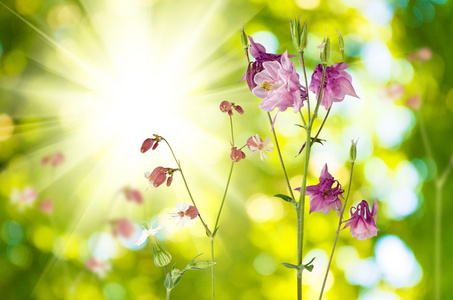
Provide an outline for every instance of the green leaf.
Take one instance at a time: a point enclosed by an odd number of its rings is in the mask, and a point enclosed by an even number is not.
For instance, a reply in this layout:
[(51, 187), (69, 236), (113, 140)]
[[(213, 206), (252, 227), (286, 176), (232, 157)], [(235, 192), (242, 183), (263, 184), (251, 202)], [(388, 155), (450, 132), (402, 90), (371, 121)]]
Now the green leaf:
[(219, 226), (216, 228), (215, 229), (212, 234), (212, 237), (215, 237), (216, 234), (218, 229), (219, 229), (220, 226)]
[(285, 263), (281, 263), (282, 265), (290, 269), (299, 269), (299, 267), (293, 264)]
[(291, 198), (291, 197), (281, 194), (277, 194), (272, 197), (276, 197), (280, 198), (285, 201), (291, 203), (295, 202), (294, 199)]
[(313, 257), (310, 262), (304, 265), (303, 264), (303, 268), (310, 272), (312, 272), (312, 271), (314, 267), (314, 265), (312, 265), (313, 260), (314, 262), (315, 257)]

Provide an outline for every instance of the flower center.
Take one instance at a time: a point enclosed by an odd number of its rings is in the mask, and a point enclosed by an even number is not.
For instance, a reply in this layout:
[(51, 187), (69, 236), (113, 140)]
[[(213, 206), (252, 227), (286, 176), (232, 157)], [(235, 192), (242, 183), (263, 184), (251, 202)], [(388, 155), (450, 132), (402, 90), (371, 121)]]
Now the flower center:
[(184, 212), (183, 211), (179, 211), (178, 214), (182, 219), (184, 216)]
[(260, 88), (261, 90), (270, 91), (272, 87), (272, 86), (269, 82), (265, 81), (260, 85)]

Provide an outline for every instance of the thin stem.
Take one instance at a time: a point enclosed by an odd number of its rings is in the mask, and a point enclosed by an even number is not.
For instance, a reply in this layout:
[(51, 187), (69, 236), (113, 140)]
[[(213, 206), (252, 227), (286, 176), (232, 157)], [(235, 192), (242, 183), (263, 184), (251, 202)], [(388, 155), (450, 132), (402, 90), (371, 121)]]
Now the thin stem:
[(308, 117), (308, 121), (310, 124), (311, 117), (309, 95), (308, 87), (308, 83), (305, 66), (304, 58), (303, 53), (304, 55), (304, 51), (299, 51), (300, 57), (300, 64), (303, 70), (305, 82), (305, 86), (307, 95), (307, 101)]
[(215, 226), (214, 227), (214, 231), (216, 230), (219, 222), (220, 217), (224, 204), (229, 186), (233, 170), (233, 169), (235, 162), (232, 162), (231, 165), (229, 174), (226, 186), (221, 204), (216, 220)]
[(232, 117), (230, 116), (229, 115), (230, 119), (230, 123), (231, 135), (232, 140), (231, 142), (233, 148), (234, 146), (234, 135), (233, 126)]
[[(303, 253), (304, 227), (304, 217), (305, 203), (306, 187), (308, 172), (308, 168), (310, 156), (311, 146), (311, 132), (314, 121), (316, 117), (320, 102), (321, 102), (323, 86), (324, 85), (326, 65), (323, 65), (323, 70), (321, 83), (316, 106), (314, 111), (313, 116), (306, 130), (307, 137), (306, 138), (306, 150), (304, 166), (304, 171), (303, 178), (301, 186), (300, 196), (298, 204), (297, 221), (297, 254), (298, 266), (302, 265)], [(302, 270), (297, 269), (297, 299), (300, 300), (302, 299)]]
[(441, 226), (442, 222), (442, 185), (436, 185), (435, 206), (435, 213), (434, 236), (434, 266), (435, 272), (434, 276), (435, 298), (437, 300), (441, 300), (441, 290), (442, 270), (441, 268), (442, 246), (441, 242), (442, 230)]
[(282, 168), (284, 175), (288, 188), (290, 195), (291, 193), (291, 198), (295, 200), (294, 194), (291, 186), (289, 180), (286, 169), (284, 163), (280, 148), (279, 146), (277, 136), (274, 127), (272, 127), (272, 119), (270, 114), (268, 111), (268, 116), (271, 126), (271, 128), (273, 135), (275, 143), (279, 157)]
[(327, 112), (321, 125), (316, 134), (312, 140), (311, 144), (313, 145), (313, 144), (316, 140), (320, 133), (328, 117), (333, 104), (329, 107), (329, 108)]
[(321, 300), (325, 286), (327, 280), (328, 274), (333, 257), (335, 249), (338, 239), (341, 226), (343, 222), (342, 221), (344, 212), (346, 208), (347, 203), (350, 193), (350, 191), (352, 183), (352, 178), (353, 172), (354, 162), (351, 162), (351, 169), (349, 183), (347, 195), (345, 200), (344, 205), (341, 211), (337, 230), (335, 240), (330, 257), (328, 265), (326, 269), (326, 271), (319, 299)]
[(170, 298), (171, 289), (167, 289), (166, 296), (166, 300), (169, 300)]
[[(215, 298), (215, 280), (214, 265), (212, 265), (211, 268), (212, 287), (212, 300), (216, 299)], [(211, 262), (214, 262), (214, 237), (212, 237), (210, 238), (211, 242)]]
[[(174, 158), (174, 159), (178, 166), (187, 191), (188, 191), (189, 196), (195, 208), (197, 206), (191, 193), (186, 180), (182, 169), (180, 164), (173, 151), (170, 145), (166, 139), (162, 138), (165, 141), (169, 148)], [(198, 212), (198, 216), (204, 227), (208, 234), (209, 233), (210, 233), (208, 226), (206, 224), (199, 213)]]

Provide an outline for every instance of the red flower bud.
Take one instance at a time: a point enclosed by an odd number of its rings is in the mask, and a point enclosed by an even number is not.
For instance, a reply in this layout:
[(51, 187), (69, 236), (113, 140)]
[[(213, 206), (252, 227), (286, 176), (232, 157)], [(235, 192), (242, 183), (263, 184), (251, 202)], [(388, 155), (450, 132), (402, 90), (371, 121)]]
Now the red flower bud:
[(167, 180), (166, 184), (168, 188), (170, 186), (173, 180), (173, 176), (170, 176)]
[(246, 157), (245, 153), (239, 149), (236, 148), (238, 147), (234, 147), (230, 150), (232, 150), (230, 156), (233, 162), (238, 162)]
[(233, 108), (238, 112), (238, 113), (242, 115), (244, 112), (243, 108), (241, 106), (237, 105)]
[(154, 144), (154, 140), (150, 138), (146, 138), (141, 147), (141, 152), (144, 153), (148, 151), (153, 145)]
[(222, 101), (220, 105), (220, 108), (221, 112), (228, 112), (228, 114), (231, 110), (231, 103), (227, 101)]
[(197, 217), (199, 213), (197, 208), (194, 206), (189, 206), (189, 207), (184, 213), (184, 215), (190, 217), (192, 219), (196, 218)]

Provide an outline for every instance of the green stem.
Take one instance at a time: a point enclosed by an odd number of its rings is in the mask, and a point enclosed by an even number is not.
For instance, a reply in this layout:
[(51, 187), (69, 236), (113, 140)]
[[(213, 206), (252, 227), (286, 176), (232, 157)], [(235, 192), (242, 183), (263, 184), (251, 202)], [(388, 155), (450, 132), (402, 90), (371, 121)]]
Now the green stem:
[[(298, 266), (302, 265), (303, 255), (304, 224), (305, 197), (306, 193), (306, 185), (308, 173), (308, 168), (310, 156), (311, 146), (311, 132), (314, 121), (317, 115), (317, 113), (322, 96), (322, 92), (325, 78), (326, 65), (323, 65), (323, 70), (321, 83), (316, 106), (313, 116), (306, 130), (307, 137), (306, 138), (306, 150), (304, 166), (304, 171), (303, 178), (301, 186), (300, 196), (298, 204), (297, 221), (297, 254)], [(297, 269), (297, 299), (300, 300), (302, 299), (302, 270)]]
[[(175, 161), (177, 164), (187, 191), (188, 191), (189, 196), (195, 208), (196, 207), (198, 209), (193, 197), (191, 193), (186, 180), (182, 169), (180, 164), (173, 151), (170, 145), (166, 139), (162, 138), (165, 141), (169, 148), (173, 156)], [(199, 213), (198, 212), (198, 216), (204, 227), (207, 233), (210, 233), (208, 226), (206, 224)]]
[(313, 145), (314, 141), (316, 141), (316, 140), (320, 133), (328, 117), (333, 104), (332, 102), (332, 104), (329, 108), (327, 112), (321, 125), (316, 134), (312, 140), (311, 144)]
[[(216, 299), (215, 298), (215, 280), (214, 265), (212, 265), (211, 268), (212, 293), (212, 300)], [(214, 237), (212, 237), (210, 238), (211, 242), (211, 262), (213, 262), (215, 261), (214, 254)]]
[(233, 148), (234, 146), (234, 135), (233, 126), (232, 117), (230, 116), (229, 115), (230, 119), (230, 123), (231, 135), (232, 140), (231, 142)]
[(434, 236), (434, 264), (435, 274), (434, 278), (435, 292), (435, 300), (441, 300), (441, 290), (442, 270), (441, 266), (442, 248), (441, 240), (442, 232), (441, 224), (442, 224), (442, 185), (436, 185), (435, 206), (435, 213)]
[(325, 286), (327, 280), (328, 274), (333, 257), (335, 249), (338, 239), (340, 231), (341, 226), (343, 221), (343, 215), (346, 208), (347, 203), (350, 193), (350, 191), (352, 183), (352, 178), (353, 172), (354, 162), (351, 162), (351, 167), (349, 183), (347, 195), (342, 209), (340, 215), (338, 227), (336, 233), (335, 241), (332, 250), (326, 271), (319, 299), (321, 300)]
[(167, 289), (166, 296), (166, 300), (169, 300), (170, 298), (171, 289)]
[(290, 194), (292, 199), (295, 200), (294, 194), (291, 186), (289, 180), (286, 169), (284, 163), (280, 148), (279, 146), (277, 136), (274, 127), (272, 127), (272, 119), (270, 114), (268, 111), (268, 116), (271, 126), (271, 131), (272, 131), (275, 143), (279, 157), (282, 168), (284, 175), (288, 188)]
[(220, 208), (217, 216), (216, 221), (214, 228), (214, 232), (216, 230), (219, 222), (220, 217), (224, 204), (229, 186), (233, 170), (233, 169), (235, 162), (232, 162), (231, 165), (229, 174), (226, 187), (224, 193)]
[(303, 70), (305, 82), (305, 86), (307, 94), (307, 100), (308, 118), (308, 119), (309, 124), (311, 119), (309, 95), (308, 87), (308, 83), (305, 66), (304, 59), (304, 55), (303, 57), (304, 51), (299, 51), (300, 57), (300, 64)]

